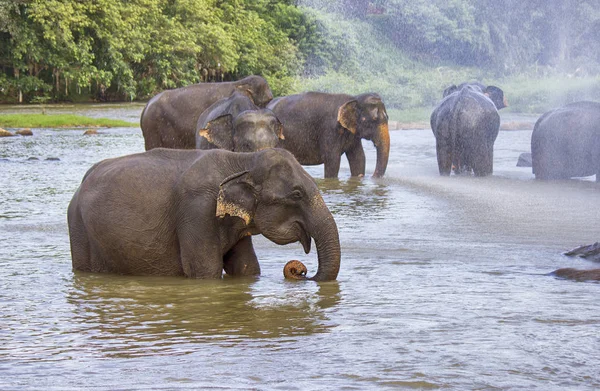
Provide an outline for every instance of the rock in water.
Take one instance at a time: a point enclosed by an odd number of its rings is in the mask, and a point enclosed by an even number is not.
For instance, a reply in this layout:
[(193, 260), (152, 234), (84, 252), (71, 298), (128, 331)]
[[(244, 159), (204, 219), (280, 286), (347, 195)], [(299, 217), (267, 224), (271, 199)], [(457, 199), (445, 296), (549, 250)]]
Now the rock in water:
[(301, 262), (297, 260), (292, 260), (287, 262), (283, 270), (284, 277), (287, 279), (306, 279), (307, 270), (306, 266)]
[(4, 129), (0, 128), (0, 137), (9, 137), (14, 136), (14, 134)]
[(16, 130), (16, 134), (23, 136), (33, 136), (33, 132), (28, 128), (24, 128), (26, 129), (21, 129), (17, 131)]
[(577, 256), (594, 261), (600, 262), (600, 242), (597, 242), (591, 245), (585, 245), (577, 247), (564, 253), (564, 255), (569, 256)]
[(600, 269), (579, 270), (572, 268), (562, 268), (550, 273), (557, 277), (579, 281), (600, 281)]
[(532, 167), (532, 157), (531, 153), (521, 153), (518, 159), (517, 166), (518, 167)]

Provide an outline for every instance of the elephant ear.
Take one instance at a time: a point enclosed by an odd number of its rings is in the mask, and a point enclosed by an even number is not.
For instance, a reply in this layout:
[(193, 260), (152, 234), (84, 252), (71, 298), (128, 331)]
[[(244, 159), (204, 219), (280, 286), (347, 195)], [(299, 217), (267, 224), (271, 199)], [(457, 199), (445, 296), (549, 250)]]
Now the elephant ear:
[(282, 123), (281, 122), (274, 113), (270, 109), (266, 109), (264, 110), (268, 110), (269, 113), (272, 114), (275, 119), (276, 123), (275, 128), (276, 126), (275, 133), (280, 140), (285, 140), (285, 138), (283, 132), (284, 128)]
[(338, 112), (338, 116), (337, 120), (343, 127), (349, 130), (352, 134), (356, 134), (357, 125), (358, 119), (358, 104), (357, 100), (352, 100), (345, 103), (339, 108)]
[(285, 140), (285, 137), (283, 133), (284, 128), (282, 123), (278, 120), (277, 121), (277, 137), (281, 140)]
[(456, 85), (452, 84), (452, 85), (446, 88), (443, 92), (443, 97), (446, 97), (451, 94), (457, 91), (458, 89), (458, 87)]
[(217, 198), (216, 217), (223, 218), (227, 215), (240, 218), (244, 221), (246, 225), (250, 224), (254, 217), (257, 203), (256, 191), (256, 187), (250, 176), (249, 171), (244, 171), (232, 175), (228, 177), (220, 184)]
[(232, 116), (228, 114), (218, 117), (208, 122), (204, 128), (198, 131), (198, 135), (199, 135), (205, 138), (211, 143), (222, 149), (233, 151), (234, 147), (233, 138), (233, 125)]
[(253, 103), (256, 104), (255, 100), (254, 99), (254, 95), (252, 91), (251, 86), (247, 84), (241, 84), (243, 85), (239, 85), (236, 87), (237, 91), (238, 91), (249, 98), (250, 98)]
[(484, 94), (490, 98), (495, 105), (498, 110), (499, 110), (508, 106), (508, 103), (504, 95), (503, 90), (498, 87), (494, 86), (489, 86), (485, 88)]

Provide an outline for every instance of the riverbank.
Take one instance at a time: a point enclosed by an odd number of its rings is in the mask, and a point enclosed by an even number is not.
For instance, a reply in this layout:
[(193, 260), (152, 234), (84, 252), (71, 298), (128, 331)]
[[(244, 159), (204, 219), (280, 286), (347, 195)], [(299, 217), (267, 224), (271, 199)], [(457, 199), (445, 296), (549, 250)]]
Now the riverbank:
[(93, 118), (80, 115), (68, 114), (0, 114), (0, 128), (38, 128), (93, 127), (128, 127), (137, 126), (136, 123), (116, 119), (98, 118)]
[[(102, 127), (137, 127), (145, 102), (117, 104), (112, 103), (100, 104), (54, 105), (0, 105), (0, 128), (22, 129), (27, 128), (44, 128), (85, 127), (89, 128)], [(390, 131), (399, 130), (424, 129), (430, 129), (429, 118), (433, 107), (420, 107), (405, 109), (388, 109)], [(526, 114), (512, 113), (502, 109), (501, 113), (501, 130), (532, 130), (539, 114)], [(77, 114), (67, 114), (68, 111), (79, 113)]]

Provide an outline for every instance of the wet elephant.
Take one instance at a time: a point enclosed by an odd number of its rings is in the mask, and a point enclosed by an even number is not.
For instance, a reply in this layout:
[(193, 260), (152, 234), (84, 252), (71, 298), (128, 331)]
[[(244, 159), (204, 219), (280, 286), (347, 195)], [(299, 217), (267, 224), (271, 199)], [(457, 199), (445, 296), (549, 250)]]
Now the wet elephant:
[(596, 182), (600, 181), (600, 103), (588, 101), (580, 101), (550, 111), (542, 115), (535, 124), (531, 139), (532, 169), (535, 178), (543, 180), (564, 179), (596, 175)]
[(289, 152), (281, 149), (270, 149), (253, 153), (238, 153), (221, 150), (178, 150), (161, 148), (143, 153), (105, 160), (93, 166), (85, 175), (68, 208), (68, 224), (74, 270), (140, 275), (184, 276), (194, 278), (221, 278), (223, 269), (228, 275), (243, 276), (260, 274), (260, 267), (253, 248), (251, 235), (261, 234), (279, 245), (300, 241), (306, 253), (310, 251), (312, 237), (316, 244), (318, 256), (318, 270), (311, 279), (319, 281), (336, 279), (340, 265), (340, 246), (337, 226), (314, 181)]
[(480, 92), (489, 97), (495, 105), (498, 111), (503, 108), (508, 107), (508, 102), (504, 94), (503, 90), (498, 87), (494, 86), (487, 86), (479, 82), (464, 82), (458, 86), (452, 85), (445, 89), (443, 93), (443, 97), (446, 97), (451, 94), (458, 91), (462, 90), (462, 88), (467, 87), (471, 88), (478, 92)]
[(194, 149), (196, 145), (195, 131), (199, 117), (206, 109), (218, 100), (229, 96), (236, 90), (241, 91), (249, 95), (254, 103), (262, 109), (273, 97), (266, 80), (260, 76), (253, 75), (234, 82), (206, 83), (200, 83), (176, 89), (163, 91), (152, 98), (146, 105), (142, 113), (140, 123), (145, 142), (146, 151), (157, 147), (188, 149)]
[(369, 93), (354, 96), (343, 94), (333, 94), (317, 92), (308, 92), (274, 99), (267, 107), (272, 110), (283, 125), (285, 139), (278, 144), (292, 153), (301, 164), (308, 165), (324, 164), (325, 178), (338, 177), (342, 153), (346, 154), (352, 176), (363, 176), (365, 172), (365, 155), (362, 145), (362, 139), (372, 140), (377, 150), (377, 161), (373, 176), (382, 177), (385, 173), (389, 157), (390, 141), (388, 126), (388, 116), (383, 102), (377, 94)]
[(196, 133), (196, 149), (208, 149), (219, 148), (237, 152), (253, 152), (268, 148), (276, 147), (279, 140), (284, 138), (282, 132), (282, 124), (270, 109), (261, 109), (253, 103), (249, 97), (236, 90), (230, 97), (221, 99), (204, 111), (199, 118)]
[[(495, 103), (477, 87), (465, 86), (460, 90), (450, 93), (439, 103), (432, 113), (430, 122), (436, 141), (437, 158), (440, 175), (450, 175), (453, 165), (457, 174), (473, 170), (475, 176), (484, 176), (493, 174), (493, 146), (499, 132), (500, 122), (500, 117)], [(500, 101), (505, 101), (502, 95)]]

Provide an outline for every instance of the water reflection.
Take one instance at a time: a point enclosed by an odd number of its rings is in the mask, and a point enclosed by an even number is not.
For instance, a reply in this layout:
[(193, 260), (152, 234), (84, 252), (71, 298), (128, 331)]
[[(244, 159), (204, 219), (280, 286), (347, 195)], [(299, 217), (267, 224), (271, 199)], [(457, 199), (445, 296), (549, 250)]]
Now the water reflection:
[(231, 346), (248, 343), (254, 339), (291, 338), (325, 332), (334, 326), (326, 316), (325, 310), (336, 305), (340, 299), (340, 292), (338, 283), (314, 284), (303, 284), (286, 282), (265, 293), (261, 279), (240, 279), (226, 278), (222, 281), (201, 281), (175, 278), (118, 276), (81, 273), (74, 274), (72, 288), (67, 295), (67, 301), (73, 308), (75, 333), (90, 336), (89, 346), (107, 356), (130, 356), (160, 354), (184, 354), (197, 350), (197, 343), (215, 343), (221, 346)]
[(385, 181), (368, 178), (362, 178), (352, 177), (346, 180), (340, 180), (336, 178), (315, 179), (320, 190), (331, 212), (336, 216), (367, 216), (376, 219), (382, 215), (388, 207), (389, 199), (389, 190)]

